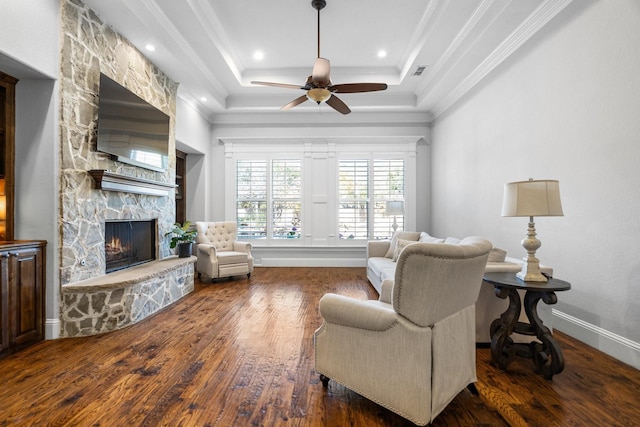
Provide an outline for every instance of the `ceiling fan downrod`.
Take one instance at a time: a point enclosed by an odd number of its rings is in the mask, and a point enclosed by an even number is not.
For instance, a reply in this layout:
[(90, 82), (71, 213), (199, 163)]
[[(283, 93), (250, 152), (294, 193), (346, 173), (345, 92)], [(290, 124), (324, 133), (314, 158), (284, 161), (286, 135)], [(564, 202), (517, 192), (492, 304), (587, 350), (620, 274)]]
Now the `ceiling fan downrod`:
[(320, 10), (324, 8), (326, 5), (326, 1), (324, 0), (311, 0), (312, 7), (314, 7), (317, 11), (317, 57), (320, 58)]

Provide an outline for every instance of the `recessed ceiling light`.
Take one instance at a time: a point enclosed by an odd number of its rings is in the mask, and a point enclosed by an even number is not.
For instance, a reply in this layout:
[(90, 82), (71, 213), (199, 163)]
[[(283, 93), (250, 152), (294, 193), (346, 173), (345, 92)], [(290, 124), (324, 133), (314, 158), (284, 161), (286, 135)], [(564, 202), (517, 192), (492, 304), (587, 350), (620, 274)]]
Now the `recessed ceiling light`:
[(261, 51), (255, 51), (253, 55), (254, 60), (259, 61), (263, 60), (264, 58), (264, 53)]
[(145, 47), (146, 50), (152, 52), (156, 50), (155, 46), (151, 44), (147, 44)]
[(377, 54), (377, 55), (379, 58), (383, 58), (387, 56), (387, 52), (384, 50), (379, 50)]
[(201, 97), (200, 100), (202, 102), (206, 102), (207, 100), (207, 98), (205, 97)]

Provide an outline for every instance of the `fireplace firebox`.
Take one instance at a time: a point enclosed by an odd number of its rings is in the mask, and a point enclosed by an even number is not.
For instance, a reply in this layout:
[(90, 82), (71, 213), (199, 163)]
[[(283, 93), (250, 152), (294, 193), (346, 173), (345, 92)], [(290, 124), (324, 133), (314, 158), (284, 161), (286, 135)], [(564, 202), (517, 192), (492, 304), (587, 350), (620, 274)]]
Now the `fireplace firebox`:
[(156, 249), (157, 219), (146, 220), (105, 221), (105, 251), (106, 267), (105, 272), (108, 273), (152, 261), (156, 259)]

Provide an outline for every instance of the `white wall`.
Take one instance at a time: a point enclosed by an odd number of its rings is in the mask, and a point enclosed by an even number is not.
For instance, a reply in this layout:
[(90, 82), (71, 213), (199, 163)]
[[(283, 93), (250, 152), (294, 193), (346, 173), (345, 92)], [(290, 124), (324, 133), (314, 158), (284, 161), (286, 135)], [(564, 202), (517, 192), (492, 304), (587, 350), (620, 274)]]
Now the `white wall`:
[(47, 241), (46, 256), (46, 290), (45, 294), (46, 318), (45, 334), (48, 339), (57, 337), (59, 328), (59, 315), (58, 234), (57, 219), (59, 186), (57, 144), (58, 137), (57, 124), (57, 112), (59, 103), (57, 82), (53, 80), (24, 79), (20, 81), (16, 89), (15, 212), (15, 238), (26, 240), (34, 239)]
[(186, 196), (187, 200), (186, 213), (187, 220), (194, 221), (206, 220), (211, 217), (210, 208), (211, 188), (212, 184), (207, 166), (207, 160), (211, 154), (211, 124), (198, 110), (181, 96), (181, 92), (179, 87), (176, 105), (176, 148), (187, 153), (187, 174), (186, 178), (187, 190)]
[(37, 71), (51, 78), (57, 78), (59, 71), (58, 45), (59, 33), (59, 19), (60, 9), (59, 0), (0, 0), (0, 60), (0, 69), (2, 69), (2, 59), (3, 55), (20, 64)]
[(45, 335), (48, 340), (59, 336), (59, 308), (58, 253), (58, 166), (59, 133), (58, 128), (58, 108), (59, 104), (57, 79), (59, 74), (59, 22), (60, 6), (58, 0), (24, 0), (20, 1), (0, 0), (0, 70), (20, 79), (16, 87), (16, 216), (15, 237), (21, 239), (47, 240), (46, 266), (46, 314)]
[(436, 235), (484, 235), (513, 256), (526, 255), (519, 243), (526, 231), (527, 218), (500, 218), (503, 183), (531, 178), (559, 180), (565, 217), (536, 218), (538, 237), (543, 244), (537, 255), (542, 262), (554, 267), (555, 277), (572, 282), (572, 290), (558, 294), (559, 303), (554, 306), (554, 326), (636, 367), (640, 367), (640, 202), (638, 192), (640, 181), (640, 73), (640, 3), (636, 0), (574, 2), (550, 24), (544, 35), (535, 37), (454, 108), (436, 119), (433, 131), (432, 159), (433, 181), (433, 230)]

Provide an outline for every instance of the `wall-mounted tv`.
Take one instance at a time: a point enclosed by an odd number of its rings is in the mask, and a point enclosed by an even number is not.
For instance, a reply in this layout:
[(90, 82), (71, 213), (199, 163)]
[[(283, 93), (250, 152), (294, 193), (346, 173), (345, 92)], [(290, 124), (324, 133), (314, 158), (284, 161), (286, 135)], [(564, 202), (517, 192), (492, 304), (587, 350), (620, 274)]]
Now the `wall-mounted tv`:
[(100, 78), (98, 122), (97, 150), (114, 156), (118, 161), (161, 172), (168, 168), (169, 143), (169, 116), (153, 106), (113, 80), (101, 73)]

